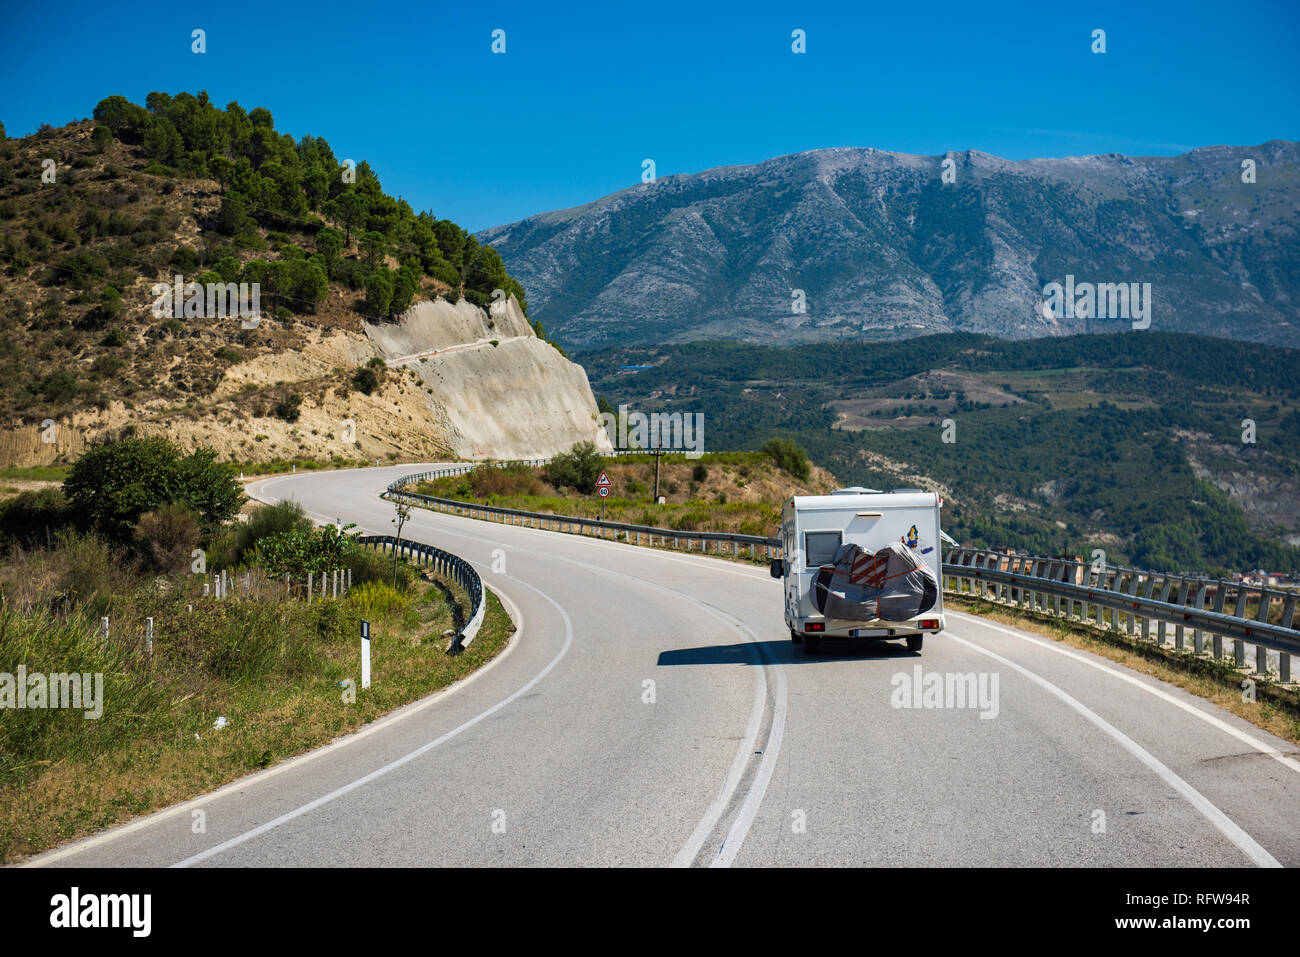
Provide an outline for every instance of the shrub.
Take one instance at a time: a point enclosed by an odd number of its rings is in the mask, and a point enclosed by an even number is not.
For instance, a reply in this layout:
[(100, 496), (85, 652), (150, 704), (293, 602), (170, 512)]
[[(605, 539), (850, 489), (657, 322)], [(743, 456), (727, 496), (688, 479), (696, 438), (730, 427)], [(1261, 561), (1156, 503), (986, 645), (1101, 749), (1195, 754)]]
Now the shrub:
[(355, 535), (351, 535), (331, 524), (317, 531), (309, 528), (296, 527), (268, 535), (259, 540), (256, 546), (256, 554), (259, 564), (275, 575), (288, 574), (295, 579), (310, 572), (318, 573), (346, 567), (348, 558), (356, 551)]
[(761, 449), (777, 466), (801, 481), (807, 481), (810, 477), (811, 471), (806, 452), (792, 438), (776, 437), (768, 440)]
[(546, 490), (542, 481), (529, 466), (513, 464), (499, 467), (487, 465), (477, 466), (468, 476), (471, 494), (483, 498), (496, 496), (543, 495)]
[(703, 482), (707, 480), (709, 474), (707, 466), (703, 463), (697, 463), (692, 470), (692, 477), (695, 482)]
[(298, 421), (300, 415), (301, 397), (295, 393), (288, 393), (276, 403), (272, 410), (273, 416), (290, 423)]
[(596, 483), (603, 464), (603, 458), (597, 453), (594, 443), (590, 442), (576, 443), (568, 452), (554, 456), (547, 469), (549, 481), (557, 488), (570, 486), (585, 494), (595, 493)]
[(52, 535), (61, 529), (72, 524), (74, 517), (61, 488), (47, 488), (36, 491), (26, 491), (0, 505), (0, 540), (7, 544), (27, 545), (52, 543)]
[(36, 390), (41, 396), (50, 401), (59, 401), (71, 399), (79, 393), (80, 387), (75, 377), (68, 370), (60, 369), (42, 378), (37, 384)]
[(379, 387), (379, 379), (373, 367), (366, 366), (358, 369), (353, 375), (351, 381), (355, 389), (366, 395), (372, 394)]
[(183, 458), (176, 446), (162, 438), (149, 438), (129, 438), (91, 448), (74, 463), (62, 487), (72, 509), (87, 527), (98, 529), (115, 541), (130, 541), (140, 515), (174, 501), (194, 510), (204, 531), (210, 531), (236, 514), (244, 497), (229, 467), (216, 463), (213, 450), (200, 449)]
[[(370, 582), (384, 582), (391, 583), (393, 579), (393, 565), (392, 556), (368, 547), (359, 547), (345, 558), (343, 565), (352, 572), (352, 586), (354, 590), (360, 585)], [(399, 590), (404, 591), (409, 588), (416, 576), (415, 569), (403, 562), (399, 562), (397, 580)]]
[(162, 573), (172, 573), (186, 570), (190, 564), (192, 551), (200, 544), (201, 533), (197, 516), (186, 505), (170, 503), (156, 510), (142, 514), (135, 528), (136, 550), (147, 568)]
[(314, 525), (297, 502), (281, 502), (260, 508), (253, 512), (246, 522), (240, 523), (233, 528), (231, 540), (228, 544), (228, 552), (221, 557), (222, 565), (236, 565), (245, 560), (253, 554), (259, 542), (272, 535), (297, 531), (310, 532)]

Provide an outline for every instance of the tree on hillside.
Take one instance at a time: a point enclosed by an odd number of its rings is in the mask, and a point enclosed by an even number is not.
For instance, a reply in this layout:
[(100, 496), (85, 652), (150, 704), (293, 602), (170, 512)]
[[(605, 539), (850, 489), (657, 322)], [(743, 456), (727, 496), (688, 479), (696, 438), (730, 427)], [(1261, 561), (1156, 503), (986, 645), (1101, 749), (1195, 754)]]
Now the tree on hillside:
[(381, 267), (372, 274), (366, 284), (367, 294), (365, 304), (366, 310), (373, 316), (381, 318), (388, 316), (393, 296), (393, 285), (387, 269)]
[(316, 250), (323, 257), (327, 272), (332, 272), (334, 262), (338, 259), (343, 247), (343, 236), (336, 230), (330, 227), (324, 227), (316, 234), (315, 241)]
[(353, 226), (364, 214), (367, 205), (363, 197), (352, 190), (339, 195), (332, 205), (333, 207), (332, 215), (342, 220), (345, 228), (344, 247), (347, 248), (351, 243), (351, 230)]
[(93, 110), (93, 118), (107, 126), (115, 136), (120, 137), (121, 133), (128, 130), (140, 131), (146, 126), (150, 118), (148, 113), (142, 108), (129, 102), (123, 95), (112, 95), (101, 101)]

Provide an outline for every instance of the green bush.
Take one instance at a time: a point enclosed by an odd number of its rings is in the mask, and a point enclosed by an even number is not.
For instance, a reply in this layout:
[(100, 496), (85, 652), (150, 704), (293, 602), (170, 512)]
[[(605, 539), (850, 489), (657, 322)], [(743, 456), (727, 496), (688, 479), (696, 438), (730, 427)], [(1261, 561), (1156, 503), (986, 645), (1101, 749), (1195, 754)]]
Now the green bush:
[(314, 525), (297, 502), (281, 502), (260, 508), (253, 512), (246, 521), (232, 526), (229, 539), (213, 558), (217, 568), (235, 566), (249, 560), (256, 550), (258, 543), (270, 536), (297, 531), (310, 532)]
[(17, 544), (25, 546), (52, 543), (53, 534), (73, 523), (74, 515), (61, 488), (48, 488), (24, 492), (0, 505), (0, 542), (9, 545)]
[(811, 468), (805, 450), (792, 439), (784, 437), (770, 438), (761, 449), (780, 468), (801, 481), (807, 481), (811, 475)]
[[(392, 556), (370, 547), (359, 547), (345, 558), (343, 566), (351, 571), (353, 588), (368, 582), (386, 582), (391, 584), (393, 577), (393, 563)], [(397, 580), (399, 590), (406, 591), (417, 576), (415, 569), (399, 560)]]
[(555, 488), (572, 487), (584, 494), (591, 494), (595, 492), (597, 480), (604, 463), (603, 458), (597, 453), (594, 443), (590, 442), (576, 443), (568, 452), (554, 456), (547, 468), (548, 479)]
[(196, 513), (202, 529), (208, 533), (236, 514), (245, 497), (229, 467), (216, 463), (214, 451), (202, 448), (185, 457), (167, 439), (157, 438), (129, 438), (91, 448), (74, 463), (62, 487), (70, 506), (86, 527), (99, 530), (115, 541), (128, 542), (141, 515), (173, 502), (183, 504)]
[(366, 395), (372, 394), (379, 386), (379, 379), (373, 367), (365, 366), (356, 370), (352, 377), (352, 384), (356, 390)]
[(346, 528), (340, 529), (331, 524), (318, 531), (298, 526), (264, 536), (257, 542), (255, 551), (258, 563), (274, 575), (289, 574), (294, 580), (310, 573), (327, 572), (345, 567), (348, 559), (358, 547), (355, 541), (356, 535), (347, 533)]

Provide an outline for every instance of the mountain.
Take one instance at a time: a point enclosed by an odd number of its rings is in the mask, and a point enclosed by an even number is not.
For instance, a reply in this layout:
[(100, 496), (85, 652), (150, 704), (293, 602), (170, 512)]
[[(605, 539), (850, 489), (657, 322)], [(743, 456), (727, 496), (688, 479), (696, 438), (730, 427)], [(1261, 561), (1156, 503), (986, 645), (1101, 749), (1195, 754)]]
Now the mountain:
[[(1250, 147), (1211, 146), (1173, 157), (1093, 156), (1013, 162), (976, 151), (920, 156), (857, 148), (824, 149), (695, 174), (665, 176), (573, 209), (544, 213), (475, 235), (498, 250), (508, 268), (529, 290), (531, 315), (571, 349), (588, 349), (708, 338), (764, 343), (895, 339), (930, 333), (973, 332), (1015, 338), (1130, 329), (1132, 318), (1077, 318), (1043, 292), (1052, 283), (1150, 283), (1150, 328), (1288, 345), (1300, 345), (1300, 143), (1273, 141)], [(794, 290), (803, 290), (806, 312), (796, 312)]]
[[(603, 441), (587, 376), (526, 319), (522, 286), (506, 272), (497, 255), (456, 225), (385, 194), (368, 163), (339, 162), (324, 139), (279, 134), (267, 109), (217, 108), (204, 95), (153, 93), (143, 108), (115, 95), (100, 102), (93, 117), (0, 144), (0, 466), (34, 466), (69, 460), (89, 443), (128, 432), (165, 435), (187, 446), (206, 445), (228, 460), (251, 463), (301, 457), (351, 460), (550, 455), (582, 440)], [(246, 318), (229, 309), (227, 285), (248, 290)]]

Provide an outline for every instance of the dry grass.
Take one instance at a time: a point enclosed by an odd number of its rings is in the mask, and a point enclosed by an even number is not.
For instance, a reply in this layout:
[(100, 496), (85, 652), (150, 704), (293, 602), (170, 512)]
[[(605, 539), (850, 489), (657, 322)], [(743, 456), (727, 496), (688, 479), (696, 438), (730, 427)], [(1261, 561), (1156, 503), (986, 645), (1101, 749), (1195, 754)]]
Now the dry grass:
[[(163, 591), (140, 589), (114, 606), (113, 638), (107, 647), (98, 640), (93, 617), (80, 613), (60, 617), (39, 609), (25, 617), (0, 615), (0, 671), (14, 672), (20, 661), (32, 672), (104, 671), (104, 717), (93, 721), (71, 711), (9, 711), (0, 732), (0, 862), (10, 862), (214, 789), (244, 775), (316, 747), (465, 676), (500, 652), (515, 627), (491, 593), (483, 629), (463, 655), (447, 657), (443, 632), (459, 613), (467, 597), (457, 585), (425, 579), (417, 591), (399, 594), (387, 588), (356, 589), (350, 598), (307, 604), (271, 596), (205, 602), (182, 584)], [(344, 680), (359, 683), (359, 620), (366, 615), (372, 623), (372, 687), (346, 702)], [(154, 655), (146, 660), (138, 643), (144, 613), (155, 618)], [(219, 715), (231, 723), (219, 732), (212, 725)]]

